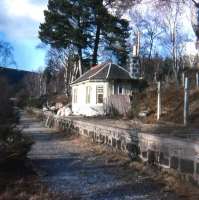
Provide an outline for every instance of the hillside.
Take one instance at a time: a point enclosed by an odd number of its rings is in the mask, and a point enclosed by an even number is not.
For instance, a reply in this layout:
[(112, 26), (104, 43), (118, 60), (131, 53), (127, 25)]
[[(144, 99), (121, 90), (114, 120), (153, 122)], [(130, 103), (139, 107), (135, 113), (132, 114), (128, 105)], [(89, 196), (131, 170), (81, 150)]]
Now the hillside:
[[(183, 117), (184, 95), (184, 91), (183, 87), (181, 87), (177, 90), (174, 83), (172, 85), (165, 87), (162, 88), (161, 98), (162, 110), (162, 114), (160, 120), (162, 122), (169, 122), (174, 123), (183, 124)], [(145, 118), (141, 119), (146, 123), (155, 123), (157, 122), (156, 118), (157, 106), (157, 92), (156, 88), (151, 88), (143, 94), (140, 95), (140, 106), (141, 110), (147, 110), (149, 111), (149, 115)], [(199, 89), (195, 87), (191, 87), (190, 90), (189, 100), (190, 104), (189, 109), (190, 113), (189, 120), (189, 125), (196, 127), (199, 127)]]
[(15, 85), (20, 83), (24, 78), (25, 76), (34, 74), (37, 75), (35, 74), (37, 73), (33, 72), (22, 70), (13, 69), (13, 68), (0, 67), (0, 77), (6, 78), (11, 85)]

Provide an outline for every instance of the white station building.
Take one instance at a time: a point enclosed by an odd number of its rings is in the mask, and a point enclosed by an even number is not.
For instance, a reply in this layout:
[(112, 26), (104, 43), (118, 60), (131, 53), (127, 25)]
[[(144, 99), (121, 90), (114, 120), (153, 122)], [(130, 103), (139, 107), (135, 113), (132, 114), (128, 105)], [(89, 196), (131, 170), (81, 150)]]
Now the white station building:
[(120, 66), (114, 64), (110, 63), (104, 63), (96, 66), (92, 68), (82, 75), (71, 84), (72, 90), (72, 110), (74, 115), (94, 116), (99, 115), (105, 115), (104, 104), (109, 96), (114, 95), (130, 95), (132, 91), (132, 86), (135, 81), (127, 70)]

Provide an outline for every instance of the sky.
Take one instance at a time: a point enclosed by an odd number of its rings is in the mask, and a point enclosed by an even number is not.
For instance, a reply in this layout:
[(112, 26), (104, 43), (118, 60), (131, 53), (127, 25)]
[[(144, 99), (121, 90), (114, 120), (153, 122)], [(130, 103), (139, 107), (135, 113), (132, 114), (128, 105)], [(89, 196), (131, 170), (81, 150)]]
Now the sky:
[[(43, 11), (47, 8), (47, 4), (48, 0), (0, 0), (0, 40), (4, 40), (10, 43), (14, 48), (14, 57), (17, 64), (17, 69), (31, 70), (35, 71), (42, 67), (42, 69), (45, 65), (45, 58), (46, 50), (42, 49), (36, 48), (41, 43), (38, 37), (39, 24), (44, 21), (44, 16)], [(184, 19), (185, 27), (190, 34), (194, 35), (191, 26), (190, 22), (187, 16), (185, 16), (185, 21)], [(195, 53), (194, 41), (187, 45), (188, 49), (188, 53)]]
[(0, 40), (4, 40), (8, 42), (13, 46), (14, 50), (14, 57), (17, 64), (18, 69), (32, 70), (36, 71), (39, 67), (43, 67), (45, 63), (45, 55), (46, 51), (44, 49), (40, 49), (36, 48), (40, 43), (38, 36), (39, 24), (44, 21), (44, 17), (43, 12), (47, 5), (47, 0), (0, 0)]

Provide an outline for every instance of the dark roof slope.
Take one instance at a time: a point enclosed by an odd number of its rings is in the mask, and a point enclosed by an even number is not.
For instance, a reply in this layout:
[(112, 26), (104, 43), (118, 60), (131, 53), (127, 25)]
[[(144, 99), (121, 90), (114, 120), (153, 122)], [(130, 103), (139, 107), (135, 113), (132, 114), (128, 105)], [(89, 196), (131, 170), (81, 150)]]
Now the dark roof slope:
[(71, 84), (74, 84), (88, 80), (132, 80), (131, 76), (130, 76), (129, 72), (122, 67), (115, 64), (109, 63), (105, 63), (98, 65), (94, 67), (93, 67), (77, 79)]

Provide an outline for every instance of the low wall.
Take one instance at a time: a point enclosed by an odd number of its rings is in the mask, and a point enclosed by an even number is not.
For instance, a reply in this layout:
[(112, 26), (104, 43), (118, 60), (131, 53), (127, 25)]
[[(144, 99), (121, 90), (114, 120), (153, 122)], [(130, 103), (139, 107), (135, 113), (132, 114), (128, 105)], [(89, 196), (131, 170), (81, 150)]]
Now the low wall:
[(170, 168), (176, 170), (182, 177), (191, 182), (193, 182), (199, 185), (199, 143), (198, 143), (180, 138), (177, 138), (165, 136), (160, 136), (156, 134), (145, 133), (141, 133), (139, 129), (125, 129), (113, 127), (99, 125), (95, 123), (87, 122), (70, 118), (58, 118), (53, 115), (45, 115), (45, 122), (46, 126), (51, 127), (58, 128), (64, 131), (68, 131), (76, 133), (82, 135), (91, 139), (95, 142), (108, 145), (117, 150), (129, 154), (133, 158), (140, 157), (144, 161), (160, 166), (164, 168)]

